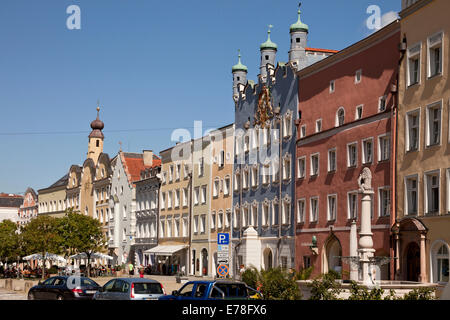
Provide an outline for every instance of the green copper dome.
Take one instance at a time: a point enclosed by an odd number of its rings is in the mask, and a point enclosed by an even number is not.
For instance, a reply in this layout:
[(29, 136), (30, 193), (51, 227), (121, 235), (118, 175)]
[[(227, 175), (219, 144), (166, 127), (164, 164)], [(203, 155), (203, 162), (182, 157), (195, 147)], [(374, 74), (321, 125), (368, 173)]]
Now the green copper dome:
[(232, 67), (232, 72), (241, 71), (248, 72), (248, 70), (246, 66), (241, 63), (241, 59), (240, 50), (238, 50), (239, 54), (238, 55), (238, 63)]
[(270, 37), (270, 33), (271, 33), (270, 29), (272, 26), (273, 25), (269, 25), (268, 36), (267, 40), (259, 46), (261, 50), (268, 49), (277, 50), (277, 45), (271, 41)]
[(309, 32), (309, 28), (307, 24), (302, 23), (300, 17), (301, 12), (299, 8), (298, 13), (298, 18), (297, 22), (291, 25), (290, 28), (290, 32), (302, 31), (303, 32)]

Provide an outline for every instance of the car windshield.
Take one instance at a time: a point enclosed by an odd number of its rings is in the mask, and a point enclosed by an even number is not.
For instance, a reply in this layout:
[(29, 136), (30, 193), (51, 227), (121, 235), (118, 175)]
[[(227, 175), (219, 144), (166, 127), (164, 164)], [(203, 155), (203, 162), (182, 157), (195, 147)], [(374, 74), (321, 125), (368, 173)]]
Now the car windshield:
[(134, 283), (134, 293), (137, 294), (163, 294), (163, 292), (160, 284), (158, 283)]

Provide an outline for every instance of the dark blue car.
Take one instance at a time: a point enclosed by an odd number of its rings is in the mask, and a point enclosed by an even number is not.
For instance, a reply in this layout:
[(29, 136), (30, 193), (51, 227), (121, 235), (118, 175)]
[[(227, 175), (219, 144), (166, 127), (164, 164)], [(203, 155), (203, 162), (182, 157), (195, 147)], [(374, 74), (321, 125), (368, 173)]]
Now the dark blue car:
[(213, 281), (192, 281), (188, 282), (178, 290), (173, 291), (172, 295), (162, 296), (158, 300), (233, 300), (245, 300), (254, 299), (255, 297), (262, 298), (262, 294), (256, 290), (249, 287), (243, 282), (222, 280), (217, 280)]

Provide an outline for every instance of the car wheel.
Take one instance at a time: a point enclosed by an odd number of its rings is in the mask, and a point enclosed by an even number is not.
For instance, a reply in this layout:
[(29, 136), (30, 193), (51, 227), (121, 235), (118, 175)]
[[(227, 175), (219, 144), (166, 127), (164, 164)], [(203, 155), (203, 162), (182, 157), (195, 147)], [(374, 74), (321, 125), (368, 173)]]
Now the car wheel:
[(63, 296), (62, 295), (58, 295), (56, 299), (59, 300), (64, 300)]
[(31, 292), (29, 293), (28, 294), (28, 300), (35, 300), (35, 297), (33, 293)]

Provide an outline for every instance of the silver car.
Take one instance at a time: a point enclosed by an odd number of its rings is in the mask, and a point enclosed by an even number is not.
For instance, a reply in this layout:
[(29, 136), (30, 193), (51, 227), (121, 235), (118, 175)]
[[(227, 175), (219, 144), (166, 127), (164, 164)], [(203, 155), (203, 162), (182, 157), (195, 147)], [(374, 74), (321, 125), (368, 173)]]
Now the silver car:
[(142, 278), (117, 278), (109, 281), (97, 291), (93, 298), (95, 300), (158, 300), (159, 297), (165, 295), (165, 291), (161, 283), (155, 280)]

